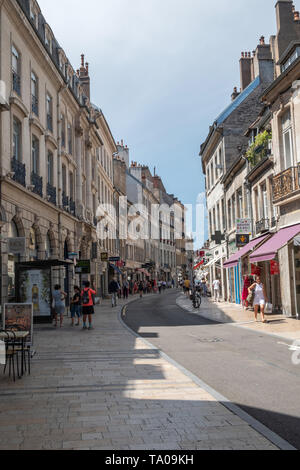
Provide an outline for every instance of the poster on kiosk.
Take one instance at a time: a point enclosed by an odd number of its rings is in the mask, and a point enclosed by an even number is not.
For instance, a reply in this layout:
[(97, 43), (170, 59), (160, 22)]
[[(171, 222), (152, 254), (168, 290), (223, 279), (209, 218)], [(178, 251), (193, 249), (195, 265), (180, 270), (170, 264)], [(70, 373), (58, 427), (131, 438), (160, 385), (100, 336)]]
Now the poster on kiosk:
[(22, 269), (20, 272), (20, 299), (22, 303), (32, 303), (33, 307), (33, 318), (35, 319), (39, 317), (51, 317), (51, 273), (50, 269)]

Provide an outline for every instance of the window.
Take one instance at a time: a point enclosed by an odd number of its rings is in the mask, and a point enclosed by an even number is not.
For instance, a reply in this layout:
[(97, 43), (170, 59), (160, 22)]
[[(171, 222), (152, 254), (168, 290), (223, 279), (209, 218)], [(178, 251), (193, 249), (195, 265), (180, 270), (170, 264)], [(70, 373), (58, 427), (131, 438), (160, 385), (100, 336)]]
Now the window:
[(228, 204), (228, 229), (230, 230), (232, 227), (232, 221), (231, 206), (231, 202), (229, 199)]
[(63, 114), (61, 117), (61, 144), (63, 148), (65, 148), (66, 142), (66, 122), (65, 117)]
[(239, 218), (243, 218), (243, 198), (242, 189), (240, 189), (237, 193), (237, 217)]
[(12, 45), (12, 85), (13, 91), (14, 91), (19, 95), (21, 95), (21, 85), (20, 72), (21, 68), (20, 63), (20, 55), (16, 48)]
[(36, 136), (32, 136), (32, 172), (37, 175), (39, 174), (39, 141)]
[(22, 138), (21, 140), (22, 127), (21, 123), (18, 119), (14, 117), (13, 120), (13, 159), (14, 159), (20, 162), (22, 161), (21, 142)]
[(50, 258), (52, 254), (51, 241), (49, 233), (47, 233), (45, 241), (45, 260), (50, 259)]
[(69, 195), (73, 202), (74, 198), (74, 175), (71, 171), (69, 174), (69, 187), (70, 185)]
[(236, 199), (234, 195), (232, 198), (232, 222), (234, 228), (236, 225)]
[(53, 168), (53, 153), (50, 151), (48, 151), (47, 164), (47, 174), (48, 184), (52, 185), (53, 187), (53, 173), (54, 175)]
[(31, 74), (31, 86), (32, 104), (32, 112), (37, 115), (38, 115), (38, 81), (37, 77), (33, 71)]
[(282, 170), (288, 169), (293, 166), (293, 151), (292, 128), (291, 116), (290, 109), (284, 113), (284, 114), (281, 118), (282, 140), (283, 159), (281, 163), (283, 166)]
[(46, 104), (47, 122), (47, 129), (53, 132), (53, 101), (51, 96), (47, 93), (46, 98)]
[(71, 124), (68, 124), (68, 152), (71, 156), (73, 152), (73, 136)]
[(262, 203), (263, 217), (264, 219), (268, 219), (269, 210), (269, 206), (267, 190), (266, 183), (262, 185), (261, 189), (262, 199)]
[(207, 190), (211, 189), (210, 188), (210, 170), (211, 169), (207, 168)]
[(66, 170), (66, 166), (64, 165), (62, 165), (62, 188), (63, 194), (67, 195), (66, 194), (67, 190), (67, 181)]

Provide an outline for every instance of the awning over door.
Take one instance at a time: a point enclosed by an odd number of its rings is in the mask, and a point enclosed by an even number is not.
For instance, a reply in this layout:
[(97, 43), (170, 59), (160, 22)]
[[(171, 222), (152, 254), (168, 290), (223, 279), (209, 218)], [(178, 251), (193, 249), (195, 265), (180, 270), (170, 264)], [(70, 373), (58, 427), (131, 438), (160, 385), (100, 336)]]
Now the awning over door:
[(252, 240), (244, 247), (230, 257), (224, 264), (224, 268), (228, 269), (237, 266), (241, 258), (253, 250), (266, 239), (269, 235), (265, 235), (258, 238)]
[(275, 234), (265, 243), (259, 248), (250, 256), (250, 260), (252, 263), (264, 261), (269, 261), (274, 259), (279, 249), (283, 247), (290, 241), (300, 233), (300, 224), (298, 224), (293, 226), (287, 227), (280, 230)]

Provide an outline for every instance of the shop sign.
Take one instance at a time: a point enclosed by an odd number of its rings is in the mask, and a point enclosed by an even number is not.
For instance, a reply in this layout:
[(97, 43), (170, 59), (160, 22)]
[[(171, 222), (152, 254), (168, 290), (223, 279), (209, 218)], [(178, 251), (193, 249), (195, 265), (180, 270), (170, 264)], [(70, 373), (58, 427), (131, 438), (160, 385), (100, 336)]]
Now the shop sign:
[(6, 329), (14, 331), (24, 331), (29, 332), (29, 336), (26, 339), (26, 344), (33, 346), (33, 309), (34, 305), (30, 303), (26, 304), (5, 304), (4, 308), (3, 329)]
[(238, 218), (236, 221), (236, 233), (239, 235), (247, 235), (251, 234), (251, 219), (244, 219)]
[(236, 246), (239, 248), (246, 246), (250, 241), (250, 235), (244, 234), (240, 235), (237, 235), (236, 238)]
[(19, 238), (8, 238), (7, 241), (7, 251), (9, 254), (20, 255), (25, 255), (26, 251), (26, 239), (21, 237), (17, 237)]
[(108, 253), (101, 253), (101, 261), (103, 262), (107, 262), (108, 260)]
[(109, 262), (116, 262), (120, 261), (120, 257), (110, 257), (109, 260)]
[(91, 272), (91, 264), (90, 260), (80, 260), (77, 262), (77, 266), (75, 268), (75, 273), (78, 274), (90, 274)]
[(279, 264), (277, 261), (272, 260), (270, 263), (270, 274), (273, 275), (279, 275), (280, 271)]

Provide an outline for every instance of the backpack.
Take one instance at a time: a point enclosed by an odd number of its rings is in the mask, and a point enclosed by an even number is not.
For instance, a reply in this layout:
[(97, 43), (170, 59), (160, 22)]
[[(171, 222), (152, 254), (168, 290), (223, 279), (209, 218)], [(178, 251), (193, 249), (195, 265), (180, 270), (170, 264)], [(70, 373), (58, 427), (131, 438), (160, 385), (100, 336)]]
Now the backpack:
[(89, 294), (90, 290), (88, 289), (89, 290), (84, 290), (82, 296), (82, 301), (83, 305), (88, 305), (90, 301), (90, 297)]

